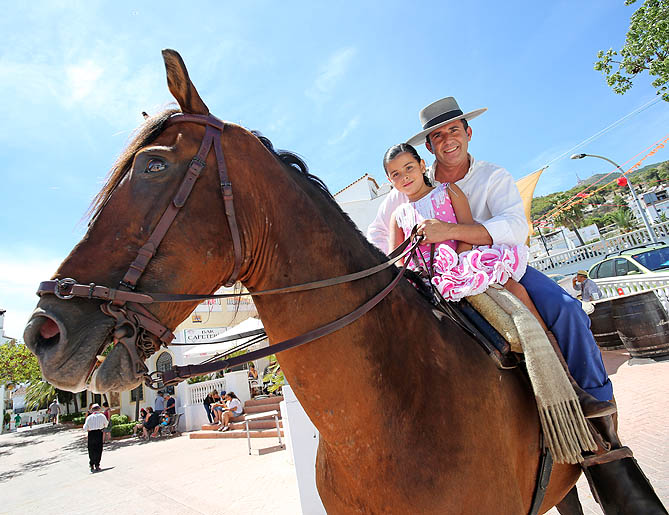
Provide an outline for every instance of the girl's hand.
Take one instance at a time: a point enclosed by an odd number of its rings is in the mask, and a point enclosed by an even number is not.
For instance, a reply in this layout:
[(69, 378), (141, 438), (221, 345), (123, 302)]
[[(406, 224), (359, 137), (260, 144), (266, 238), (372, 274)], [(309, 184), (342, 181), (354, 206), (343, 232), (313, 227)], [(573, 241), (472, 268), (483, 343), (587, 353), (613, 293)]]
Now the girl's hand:
[(417, 230), (417, 234), (425, 237), (422, 243), (439, 243), (446, 240), (454, 239), (451, 235), (452, 229), (456, 224), (445, 222), (435, 219), (429, 219), (418, 224)]

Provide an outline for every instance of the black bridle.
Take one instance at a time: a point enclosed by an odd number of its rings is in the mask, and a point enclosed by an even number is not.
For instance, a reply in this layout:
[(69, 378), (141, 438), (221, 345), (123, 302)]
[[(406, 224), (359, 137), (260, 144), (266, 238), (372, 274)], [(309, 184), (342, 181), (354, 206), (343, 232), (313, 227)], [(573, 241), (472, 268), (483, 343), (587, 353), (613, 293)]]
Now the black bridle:
[(377, 304), (396, 286), (406, 269), (409, 258), (396, 276), (386, 287), (369, 300), (350, 313), (330, 323), (299, 336), (238, 357), (199, 365), (177, 366), (167, 371), (149, 373), (144, 361), (163, 344), (168, 345), (176, 335), (143, 306), (158, 302), (189, 302), (246, 295), (263, 295), (304, 291), (340, 284), (367, 277), (390, 267), (403, 257), (414, 253), (420, 241), (414, 233), (397, 248), (388, 261), (365, 270), (344, 276), (291, 286), (243, 294), (200, 295), (196, 294), (168, 294), (136, 292), (137, 284), (180, 210), (185, 204), (206, 163), (207, 158), (213, 146), (226, 216), (233, 243), (234, 263), (233, 270), (225, 285), (230, 287), (237, 281), (242, 263), (241, 240), (235, 214), (232, 189), (220, 141), (226, 124), (212, 115), (178, 114), (171, 115), (166, 125), (187, 122), (196, 123), (207, 127), (198, 152), (191, 162), (178, 190), (146, 242), (140, 249), (116, 289), (91, 283), (87, 285), (77, 283), (76, 279), (68, 278), (41, 282), (37, 295), (52, 294), (64, 301), (75, 297), (102, 300), (101, 309), (104, 314), (114, 318), (113, 345), (120, 343), (126, 348), (137, 376), (143, 376), (147, 385), (155, 389), (195, 376), (217, 371), (298, 346), (331, 333), (358, 319)]

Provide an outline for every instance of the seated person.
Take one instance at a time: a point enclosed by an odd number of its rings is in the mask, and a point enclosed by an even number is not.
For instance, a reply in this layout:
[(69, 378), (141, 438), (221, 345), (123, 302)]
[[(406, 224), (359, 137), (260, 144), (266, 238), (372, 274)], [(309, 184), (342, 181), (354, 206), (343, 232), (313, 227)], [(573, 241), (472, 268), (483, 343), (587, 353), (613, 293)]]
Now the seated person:
[(135, 426), (134, 430), (133, 432), (134, 436), (138, 436), (140, 431), (143, 427), (143, 425), (146, 420), (147, 413), (146, 409), (142, 408), (139, 415), (138, 422)]
[(146, 420), (143, 425), (142, 429), (144, 438), (148, 439), (152, 436), (156, 436), (158, 428), (160, 421), (160, 417), (159, 413), (155, 412), (152, 407), (148, 407), (147, 412)]
[(211, 405), (219, 399), (217, 390), (214, 390), (208, 394), (205, 398), (203, 402), (208, 419), (210, 424), (214, 424), (214, 419), (213, 414), (211, 409)]
[(243, 414), (243, 410), (241, 401), (237, 397), (233, 392), (228, 392), (225, 397), (227, 404), (227, 408), (223, 412), (223, 418), (221, 427), (217, 430), (222, 431), (227, 431), (230, 427), (231, 422), (232, 418), (237, 417)]
[(220, 397), (225, 396), (227, 392), (222, 391), (220, 396), (212, 393), (212, 397), (216, 400), (210, 405), (214, 420), (214, 423), (219, 425), (222, 423), (222, 419), (223, 413), (227, 406), (226, 405), (225, 400)]

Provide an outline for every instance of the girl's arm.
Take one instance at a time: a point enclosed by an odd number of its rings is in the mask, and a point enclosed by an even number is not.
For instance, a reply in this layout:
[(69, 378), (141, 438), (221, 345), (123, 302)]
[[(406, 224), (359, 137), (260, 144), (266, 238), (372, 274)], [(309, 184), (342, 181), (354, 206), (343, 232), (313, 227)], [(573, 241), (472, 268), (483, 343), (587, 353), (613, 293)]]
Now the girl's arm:
[[(458, 224), (473, 224), (474, 222), (468, 200), (460, 188), (456, 184), (450, 183), (447, 189), (447, 192), (450, 198), (457, 221)], [(470, 244), (462, 241), (457, 241), (457, 245), (456, 252), (459, 253), (470, 250), (474, 247)]]
[[(389, 229), (389, 252), (391, 252), (397, 248), (404, 240), (404, 234), (402, 230), (398, 225), (396, 219), (394, 211), (390, 218)], [(403, 259), (399, 261), (402, 265), (404, 260)]]

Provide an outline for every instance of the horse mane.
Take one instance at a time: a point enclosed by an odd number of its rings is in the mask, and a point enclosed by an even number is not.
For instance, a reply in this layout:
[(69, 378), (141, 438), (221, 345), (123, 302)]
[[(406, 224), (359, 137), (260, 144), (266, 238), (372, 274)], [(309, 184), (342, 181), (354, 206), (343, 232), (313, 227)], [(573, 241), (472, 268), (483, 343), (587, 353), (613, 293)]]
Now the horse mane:
[(383, 261), (388, 257), (380, 251), (375, 245), (371, 244), (346, 212), (343, 211), (341, 207), (336, 201), (323, 181), (318, 177), (310, 173), (307, 165), (301, 157), (291, 151), (275, 149), (271, 141), (266, 137), (262, 135), (259, 131), (253, 130), (251, 132), (279, 162), (283, 168), (293, 172), (298, 171), (298, 175), (307, 179), (307, 183), (315, 187), (316, 190), (321, 193), (324, 200), (348, 223), (353, 226), (354, 229), (366, 246), (374, 251)]
[(181, 111), (177, 109), (171, 108), (164, 111), (150, 118), (133, 133), (134, 137), (116, 160), (107, 176), (105, 183), (101, 189), (94, 198), (87, 212), (89, 219), (93, 220), (108, 201), (115, 189), (126, 174), (138, 150), (154, 141), (162, 132), (168, 119), (174, 114)]
[[(151, 143), (162, 133), (169, 118), (176, 113), (180, 113), (179, 109), (171, 108), (147, 119), (134, 134), (133, 138), (116, 160), (108, 174), (104, 185), (94, 198), (87, 213), (89, 220), (94, 220), (97, 215), (107, 202), (116, 188), (128, 171), (136, 153), (143, 147)], [(293, 173), (297, 172), (300, 177), (307, 179), (307, 183), (314, 187), (321, 195), (324, 201), (330, 205), (341, 216), (343, 220), (352, 225), (362, 241), (382, 259), (386, 259), (385, 255), (375, 246), (369, 242), (352, 220), (348, 214), (344, 212), (336, 201), (323, 181), (309, 172), (309, 168), (302, 158), (293, 152), (274, 148), (272, 142), (258, 131), (250, 131), (274, 157), (283, 168)]]

